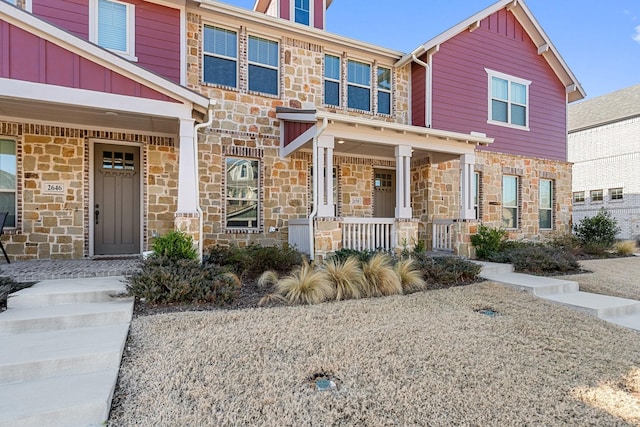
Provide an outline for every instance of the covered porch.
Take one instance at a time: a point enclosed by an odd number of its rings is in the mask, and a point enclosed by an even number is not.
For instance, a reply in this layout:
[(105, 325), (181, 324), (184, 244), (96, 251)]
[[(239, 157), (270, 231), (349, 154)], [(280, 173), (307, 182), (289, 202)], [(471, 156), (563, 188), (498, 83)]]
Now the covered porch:
[[(311, 153), (310, 205), (309, 216), (288, 220), (288, 242), (312, 258), (325, 256), (340, 249), (372, 250), (379, 249), (391, 251), (411, 248), (420, 241), (432, 236), (427, 243), (426, 248), (442, 248), (455, 251), (455, 224), (475, 218), (473, 199), (474, 150), (478, 144), (490, 144), (493, 140), (482, 134), (463, 134), (400, 124), (379, 120), (318, 111), (278, 108), (277, 116), (281, 121), (281, 157), (285, 158), (299, 152)], [(460, 202), (455, 215), (439, 218), (437, 212), (428, 212), (425, 204), (414, 204), (414, 198), (421, 197), (428, 191), (424, 182), (427, 178), (420, 172), (420, 166), (453, 162), (459, 162), (459, 176), (451, 190), (458, 196)], [(445, 228), (440, 220), (446, 220)]]

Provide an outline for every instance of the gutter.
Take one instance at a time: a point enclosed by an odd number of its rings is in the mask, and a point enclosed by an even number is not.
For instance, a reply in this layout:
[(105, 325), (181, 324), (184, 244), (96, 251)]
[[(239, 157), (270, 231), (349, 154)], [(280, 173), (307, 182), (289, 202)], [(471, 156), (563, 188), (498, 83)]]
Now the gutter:
[(315, 256), (315, 246), (314, 237), (313, 220), (317, 214), (318, 204), (318, 176), (319, 172), (318, 161), (318, 139), (328, 126), (328, 120), (325, 116), (322, 120), (322, 124), (313, 137), (313, 170), (312, 187), (314, 191), (313, 202), (313, 208), (309, 216), (309, 220), (310, 260), (313, 260)]
[(207, 113), (208, 117), (207, 122), (202, 123), (194, 126), (193, 146), (194, 164), (196, 210), (198, 214), (199, 231), (198, 249), (198, 255), (201, 262), (203, 258), (203, 243), (204, 239), (203, 232), (203, 212), (200, 205), (199, 176), (199, 165), (198, 142), (198, 130), (208, 127), (212, 124), (214, 118), (213, 109), (217, 102), (217, 101), (210, 98)]

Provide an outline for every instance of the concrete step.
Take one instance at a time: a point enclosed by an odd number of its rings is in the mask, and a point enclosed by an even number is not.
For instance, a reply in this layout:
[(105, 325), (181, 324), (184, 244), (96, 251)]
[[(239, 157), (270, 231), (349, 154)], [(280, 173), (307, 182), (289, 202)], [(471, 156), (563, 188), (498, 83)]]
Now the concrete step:
[(503, 284), (518, 290), (523, 290), (534, 295), (542, 297), (565, 293), (573, 293), (578, 292), (579, 286), (577, 282), (547, 277), (535, 276), (518, 273), (502, 273), (498, 274), (492, 273), (486, 273), (484, 271), (479, 275), (487, 280)]
[(640, 313), (630, 314), (621, 316), (611, 317), (606, 317), (602, 319), (612, 323), (628, 328), (640, 331)]
[(31, 287), (16, 292), (10, 295), (7, 301), (7, 308), (45, 307), (44, 306), (79, 303), (102, 302), (111, 300), (113, 295), (122, 294), (126, 292), (126, 287), (122, 281), (124, 277), (99, 277), (95, 278), (90, 278), (69, 280), (65, 279), (45, 280), (36, 284)]
[(492, 275), (509, 273), (513, 273), (513, 266), (510, 264), (501, 263), (497, 263), (482, 261), (472, 261), (480, 265), (482, 268), (481, 277), (483, 273), (484, 274), (488, 274)]
[(120, 325), (70, 329), (66, 330), (37, 333), (8, 335), (2, 337), (2, 349), (0, 353), (0, 385), (13, 382), (37, 380), (55, 376), (72, 375), (119, 368), (123, 349), (128, 331), (128, 323)]
[(57, 305), (45, 307), (10, 309), (0, 314), (0, 335), (41, 332), (83, 327), (90, 327), (120, 324), (128, 324), (131, 320), (133, 308), (133, 298), (125, 298), (108, 302), (75, 304)]
[(640, 302), (635, 300), (590, 293), (584, 292), (577, 292), (573, 293), (548, 295), (544, 298), (572, 308), (578, 311), (584, 312), (600, 318), (607, 319), (622, 316), (640, 314)]
[(7, 384), (0, 387), (0, 426), (24, 427), (47, 426), (85, 426), (102, 425), (108, 418), (111, 401), (118, 374), (118, 368), (103, 371), (71, 376), (57, 377), (41, 380)]

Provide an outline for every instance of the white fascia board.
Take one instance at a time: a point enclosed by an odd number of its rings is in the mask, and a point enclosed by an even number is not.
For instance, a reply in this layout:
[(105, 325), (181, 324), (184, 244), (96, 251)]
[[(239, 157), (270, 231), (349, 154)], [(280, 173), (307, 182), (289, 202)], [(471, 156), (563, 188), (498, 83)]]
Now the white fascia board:
[(286, 121), (295, 122), (301, 122), (308, 123), (317, 121), (317, 117), (315, 113), (277, 113), (276, 116), (277, 119)]
[(0, 92), (4, 96), (16, 99), (57, 104), (65, 104), (112, 111), (119, 111), (171, 118), (191, 118), (192, 104), (188, 103), (179, 103), (115, 94), (30, 82), (4, 78), (0, 78)]
[(106, 68), (117, 72), (130, 79), (153, 89), (170, 97), (176, 97), (183, 101), (188, 101), (204, 109), (208, 108), (209, 99), (199, 94), (151, 72), (130, 62), (116, 54), (77, 37), (30, 14), (12, 6), (0, 0), (0, 18), (11, 24), (92, 61)]

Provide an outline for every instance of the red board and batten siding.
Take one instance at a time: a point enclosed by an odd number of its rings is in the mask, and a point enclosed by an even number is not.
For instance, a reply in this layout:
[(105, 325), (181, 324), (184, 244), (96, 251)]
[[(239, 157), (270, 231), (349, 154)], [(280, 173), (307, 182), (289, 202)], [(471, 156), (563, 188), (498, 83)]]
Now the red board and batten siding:
[[(135, 55), (138, 60), (136, 64), (152, 71), (176, 83), (180, 83), (180, 10), (139, 0), (121, 0), (135, 5), (135, 19), (136, 25), (135, 44)], [(32, 13), (40, 18), (60, 27), (85, 40), (89, 40), (89, 0), (32, 0)]]
[[(433, 103), (432, 122), (434, 128), (466, 133), (473, 131), (486, 133), (488, 137), (494, 138), (494, 143), (484, 150), (548, 159), (566, 161), (566, 94), (565, 89), (544, 58), (537, 53), (537, 48), (511, 13), (503, 9), (483, 20), (480, 27), (473, 32), (465, 31), (441, 44), (439, 52), (433, 55)], [(525, 131), (487, 123), (488, 115), (488, 77), (485, 68), (531, 81), (529, 89), (529, 131)]]
[(284, 146), (286, 146), (309, 129), (314, 125), (314, 123), (294, 122), (288, 121), (284, 121)]
[(175, 101), (169, 97), (86, 59), (61, 47), (6, 22), (0, 20), (0, 77), (24, 81), (124, 95), (164, 101)]
[[(310, 0), (313, 11), (312, 15), (314, 21), (312, 24), (312, 26), (318, 29), (324, 29), (324, 20), (325, 2), (322, 0)], [(291, 8), (291, 4), (290, 0), (280, 0), (280, 9), (279, 13), (281, 19), (290, 20), (294, 20), (294, 12)]]

